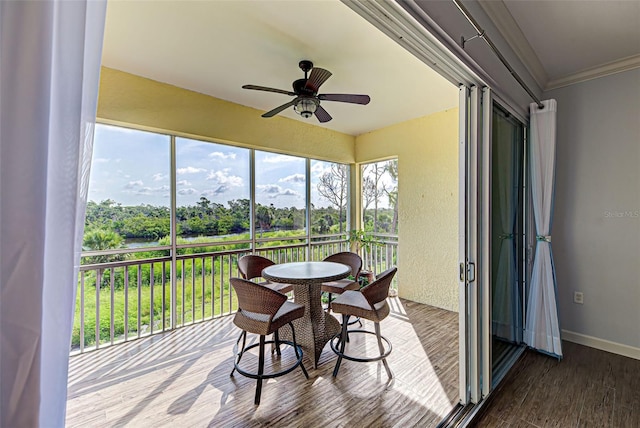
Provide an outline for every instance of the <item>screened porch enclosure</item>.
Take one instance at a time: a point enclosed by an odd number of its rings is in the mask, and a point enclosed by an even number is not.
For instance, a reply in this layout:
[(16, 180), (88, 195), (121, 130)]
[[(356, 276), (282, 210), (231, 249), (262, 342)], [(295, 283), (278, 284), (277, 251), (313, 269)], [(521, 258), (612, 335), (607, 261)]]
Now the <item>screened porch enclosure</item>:
[[(365, 270), (378, 273), (398, 264), (397, 211), (397, 174), (384, 174), (398, 162), (386, 161), (365, 165), (362, 170), (375, 166), (376, 182), (363, 174), (366, 191), (363, 215), (351, 215), (349, 195), (364, 186), (350, 187), (350, 169), (348, 165), (114, 126), (97, 125), (79, 279), (71, 350), (73, 354), (125, 342), (233, 313), (238, 308), (228, 279), (240, 276), (236, 261), (245, 254), (259, 254), (279, 263), (296, 261), (319, 260), (339, 251), (356, 251), (363, 257)], [(392, 294), (397, 295), (398, 280), (394, 278)]]

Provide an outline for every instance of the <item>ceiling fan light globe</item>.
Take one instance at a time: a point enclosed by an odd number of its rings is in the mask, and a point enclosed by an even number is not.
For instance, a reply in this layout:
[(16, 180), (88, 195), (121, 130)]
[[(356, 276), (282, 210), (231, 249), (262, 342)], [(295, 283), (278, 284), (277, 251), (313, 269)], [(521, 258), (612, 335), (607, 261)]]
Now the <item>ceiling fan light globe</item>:
[(314, 98), (300, 98), (294, 106), (294, 111), (303, 117), (307, 118), (311, 117), (316, 110), (319, 104), (318, 100)]

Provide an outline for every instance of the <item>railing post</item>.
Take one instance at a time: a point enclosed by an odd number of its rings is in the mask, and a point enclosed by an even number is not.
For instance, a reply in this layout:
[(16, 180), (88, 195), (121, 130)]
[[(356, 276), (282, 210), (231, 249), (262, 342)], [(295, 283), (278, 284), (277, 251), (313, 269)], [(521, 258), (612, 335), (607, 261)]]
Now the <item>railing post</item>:
[(176, 140), (173, 134), (170, 138), (170, 152), (171, 160), (170, 162), (171, 168), (170, 172), (171, 176), (171, 193), (170, 191), (171, 205), (170, 209), (171, 217), (170, 226), (171, 248), (170, 276), (171, 284), (171, 289), (170, 293), (171, 297), (170, 316), (170, 329), (175, 329), (177, 326), (177, 229), (176, 208), (177, 204), (176, 189)]

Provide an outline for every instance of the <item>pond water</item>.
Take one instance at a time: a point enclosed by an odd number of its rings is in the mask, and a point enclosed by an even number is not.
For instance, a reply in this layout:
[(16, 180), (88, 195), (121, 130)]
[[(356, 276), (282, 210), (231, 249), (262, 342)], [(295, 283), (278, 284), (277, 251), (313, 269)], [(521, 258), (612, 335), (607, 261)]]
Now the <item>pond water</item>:
[[(125, 248), (139, 248), (159, 246), (159, 241), (145, 238), (130, 238), (124, 240)], [(228, 234), (226, 235), (202, 236), (203, 235), (191, 236), (180, 236), (179, 238), (183, 239), (189, 242), (194, 241), (197, 239), (204, 239), (212, 241), (212, 242), (222, 240), (220, 239), (225, 238), (244, 235), (245, 234)]]

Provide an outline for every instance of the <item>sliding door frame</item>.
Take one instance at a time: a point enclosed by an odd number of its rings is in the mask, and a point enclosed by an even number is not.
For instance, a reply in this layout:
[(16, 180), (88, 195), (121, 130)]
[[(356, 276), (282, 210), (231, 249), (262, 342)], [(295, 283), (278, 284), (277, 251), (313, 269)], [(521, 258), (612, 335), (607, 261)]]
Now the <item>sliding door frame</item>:
[(491, 200), (491, 167), (492, 107), (494, 101), (504, 107), (527, 127), (526, 112), (487, 88), (495, 83), (482, 69), (468, 66), (452, 52), (452, 47), (443, 41), (436, 23), (411, 2), (402, 2), (383, 0), (341, 0), (346, 5), (446, 79), (459, 87), (459, 285), (459, 388), (460, 404), (443, 423), (470, 420), (480, 407), (474, 405), (482, 402), (491, 392), (496, 379), (492, 379), (491, 348), (491, 262), (490, 244), (491, 228), (490, 204)]

